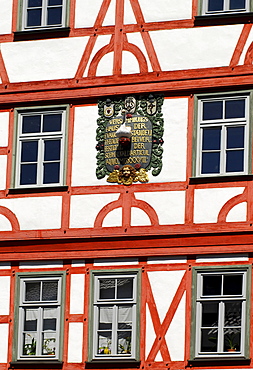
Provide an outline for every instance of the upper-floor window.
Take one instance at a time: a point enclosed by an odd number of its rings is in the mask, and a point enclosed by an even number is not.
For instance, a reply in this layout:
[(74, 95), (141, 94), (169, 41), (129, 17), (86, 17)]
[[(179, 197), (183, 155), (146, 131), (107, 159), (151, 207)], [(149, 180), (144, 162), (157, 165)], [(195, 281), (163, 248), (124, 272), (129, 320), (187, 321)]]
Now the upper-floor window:
[(14, 187), (26, 187), (43, 186), (64, 185), (64, 163), (66, 116), (66, 107), (62, 108), (51, 108), (32, 111), (18, 111), (16, 138), (17, 136), (16, 151), (16, 160), (14, 174)]
[(22, 0), (22, 30), (36, 29), (51, 28), (60, 28), (66, 26), (66, 22), (67, 4), (68, 0)]
[(232, 13), (246, 12), (250, 10), (249, 8), (250, 6), (250, 0), (202, 0), (202, 15), (211, 15), (215, 14)]
[(202, 97), (198, 99), (197, 140), (196, 163), (196, 176), (248, 174), (249, 152), (249, 95), (243, 95), (226, 96)]

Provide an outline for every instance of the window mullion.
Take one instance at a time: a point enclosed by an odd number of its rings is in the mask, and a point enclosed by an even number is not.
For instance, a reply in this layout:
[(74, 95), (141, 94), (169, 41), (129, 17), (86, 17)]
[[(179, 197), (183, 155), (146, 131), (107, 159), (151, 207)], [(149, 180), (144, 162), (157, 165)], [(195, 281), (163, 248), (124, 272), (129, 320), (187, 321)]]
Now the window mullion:
[(118, 305), (115, 304), (113, 308), (113, 315), (112, 332), (112, 354), (116, 355), (117, 353), (117, 335), (118, 317)]

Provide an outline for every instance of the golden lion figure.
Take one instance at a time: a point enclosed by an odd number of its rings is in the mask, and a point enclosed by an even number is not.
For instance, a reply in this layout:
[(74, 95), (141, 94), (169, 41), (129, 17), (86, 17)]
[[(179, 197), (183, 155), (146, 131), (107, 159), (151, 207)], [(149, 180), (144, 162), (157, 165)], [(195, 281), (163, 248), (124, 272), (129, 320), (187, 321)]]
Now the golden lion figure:
[(129, 165), (125, 165), (119, 170), (115, 170), (108, 176), (107, 181), (108, 182), (113, 183), (117, 183), (126, 185), (130, 185), (134, 182), (138, 182), (139, 181), (143, 183), (149, 181), (147, 171), (141, 167), (139, 171), (138, 171), (133, 167)]

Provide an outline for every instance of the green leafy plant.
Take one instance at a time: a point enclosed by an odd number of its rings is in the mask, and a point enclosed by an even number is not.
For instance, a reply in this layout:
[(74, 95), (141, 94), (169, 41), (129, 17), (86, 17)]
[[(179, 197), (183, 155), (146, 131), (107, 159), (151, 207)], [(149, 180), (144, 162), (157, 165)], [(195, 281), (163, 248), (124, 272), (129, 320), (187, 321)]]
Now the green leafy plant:
[(24, 345), (23, 352), (24, 355), (36, 355), (36, 342), (34, 338), (29, 334), (27, 335), (33, 338), (32, 339), (31, 343), (28, 343)]

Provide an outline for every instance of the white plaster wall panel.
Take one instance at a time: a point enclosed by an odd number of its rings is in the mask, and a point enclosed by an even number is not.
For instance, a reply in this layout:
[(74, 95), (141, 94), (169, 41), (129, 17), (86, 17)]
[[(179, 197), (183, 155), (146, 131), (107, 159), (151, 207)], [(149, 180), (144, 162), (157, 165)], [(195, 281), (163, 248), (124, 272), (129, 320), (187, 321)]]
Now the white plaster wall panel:
[(124, 24), (133, 24), (137, 23), (136, 20), (132, 7), (130, 3), (130, 0), (126, 0), (124, 6)]
[(103, 56), (103, 57), (100, 61), (97, 67), (96, 76), (109, 76), (113, 74), (113, 60), (114, 54), (115, 53), (111, 52)]
[(187, 263), (187, 258), (184, 256), (178, 256), (174, 257), (168, 256), (162, 256), (160, 257), (148, 257), (147, 260), (147, 264), (176, 264)]
[(73, 323), (69, 323), (69, 327), (68, 348), (68, 353), (67, 362), (70, 363), (81, 363), (82, 361), (83, 338), (83, 323), (77, 323), (71, 322)]
[(186, 304), (186, 293), (184, 293), (170, 325), (167, 332), (165, 337), (167, 342), (172, 362), (173, 361), (184, 361), (185, 339), (185, 326)]
[(6, 324), (0, 324), (0, 339), (1, 337), (0, 344), (0, 363), (7, 363), (8, 361), (8, 340), (9, 324), (5, 323)]
[(163, 191), (159, 192), (143, 193), (145, 192), (135, 193), (136, 199), (145, 201), (154, 209), (157, 214), (159, 221), (159, 225), (176, 224), (184, 224), (185, 206), (185, 191)]
[(8, 146), (8, 136), (9, 116), (9, 112), (0, 112), (0, 147), (4, 147)]
[(133, 44), (135, 45), (141, 50), (145, 57), (148, 65), (148, 71), (151, 72), (153, 71), (152, 68), (147, 52), (147, 51), (142, 38), (140, 32), (135, 32), (137, 33), (128, 33), (127, 36), (128, 42)]
[(0, 270), (9, 269), (11, 269), (11, 263), (9, 262), (0, 262)]
[[(85, 71), (83, 77), (87, 77), (88, 72), (90, 64), (93, 58), (98, 51), (104, 46), (109, 44), (111, 37), (111, 35), (99, 35), (97, 39), (93, 49), (90, 56), (89, 63), (88, 63)], [(100, 62), (98, 67), (97, 70), (97, 75), (111, 75), (112, 73), (112, 64), (111, 62), (112, 58), (111, 56), (107, 57), (107, 59), (105, 55)], [(103, 64), (102, 62), (103, 59)]]
[(49, 196), (48, 197), (33, 197), (6, 199), (0, 199), (0, 205), (8, 208), (15, 214), (18, 219), (20, 226), (21, 231), (22, 230), (57, 229), (61, 227), (61, 214), (62, 198), (57, 196), (53, 197)]
[(125, 266), (134, 265), (138, 265), (139, 262), (137, 258), (114, 258), (112, 259), (95, 259), (93, 265), (96, 266), (119, 266), (123, 265)]
[(146, 304), (146, 329), (145, 348), (145, 357), (146, 359), (151, 349), (153, 344), (156, 337), (153, 325), (152, 320), (149, 309), (148, 304)]
[(12, 3), (14, 3), (10, 0), (0, 0), (0, 10), (1, 8), (0, 17), (0, 34), (5, 34), (12, 33)]
[(85, 287), (84, 282), (85, 275), (83, 274), (73, 274), (71, 275), (70, 294), (70, 314), (83, 314), (84, 306), (84, 291)]
[(210, 223), (217, 222), (218, 215), (223, 205), (229, 200), (235, 196), (242, 193), (245, 189), (242, 187), (236, 187), (232, 188), (224, 188), (202, 189), (195, 189), (194, 206), (194, 223)]
[(246, 54), (247, 51), (250, 45), (253, 41), (253, 30), (252, 28), (247, 39), (241, 55), (239, 61), (238, 65), (243, 65), (244, 63), (245, 58)]
[(147, 225), (150, 226), (151, 224), (151, 222), (148, 216), (143, 210), (136, 207), (132, 207), (131, 210), (131, 226), (143, 226)]
[(84, 267), (85, 265), (85, 260), (72, 260), (72, 262), (71, 266), (74, 267)]
[(185, 272), (184, 270), (180, 270), (176, 271), (160, 271), (148, 272), (148, 275), (150, 282), (154, 298), (157, 308), (159, 316), (161, 322), (163, 321), (173, 299), (180, 283)]
[[(92, 195), (75, 195), (71, 197), (70, 214), (70, 228), (85, 228), (94, 227), (94, 223), (97, 215), (102, 208), (109, 203), (118, 199), (120, 194), (94, 194)], [(113, 221), (114, 224), (117, 220)]]
[(75, 15), (75, 28), (90, 27), (92, 27), (94, 24), (100, 8), (102, 4), (103, 0), (91, 0), (93, 1), (87, 0), (76, 0)]
[(10, 231), (12, 230), (12, 226), (10, 222), (4, 215), (0, 215), (0, 231)]
[(232, 56), (242, 29), (243, 25), (230, 25), (226, 26), (221, 26), (205, 27), (186, 29), (181, 29), (154, 31), (150, 32), (151, 37), (163, 71), (187, 69), (192, 69), (213, 67), (228, 66)]
[(231, 262), (244, 261), (248, 261), (249, 259), (249, 257), (247, 253), (243, 254), (226, 254), (212, 255), (198, 256), (196, 257), (196, 261), (197, 263), (214, 262), (214, 263), (221, 262)]
[(247, 204), (246, 202), (242, 202), (233, 207), (228, 213), (226, 220), (228, 222), (238, 222), (242, 221), (242, 222), (247, 220)]
[(9, 315), (10, 295), (10, 276), (1, 276), (0, 279), (0, 315)]
[(2, 190), (6, 189), (6, 178), (7, 162), (7, 156), (5, 155), (0, 155), (0, 174), (1, 172), (0, 181), (0, 190)]
[(2, 52), (10, 82), (21, 82), (45, 80), (65, 79), (74, 77), (81, 59), (84, 50), (88, 40), (88, 37), (72, 37), (70, 38), (53, 39), (30, 41), (26, 41), (11, 43), (5, 43), (1, 45)]
[(133, 54), (128, 51), (123, 51), (122, 56), (122, 74), (131, 74), (140, 73), (140, 69), (139, 64), (136, 58)]
[(115, 16), (116, 4), (116, 0), (111, 0), (109, 7), (104, 20), (103, 25), (103, 26), (114, 25), (115, 25)]
[(102, 224), (103, 227), (110, 227), (115, 226), (113, 227), (122, 226), (122, 207), (115, 209), (110, 212), (106, 215)]
[(175, 20), (180, 19), (187, 19), (192, 17), (192, 0), (166, 0), (168, 1), (160, 0), (155, 1), (149, 0), (147, 6), (147, 0), (139, 0), (140, 5), (146, 22), (165, 21)]
[[(72, 186), (99, 185), (103, 185), (108, 184), (105, 179), (99, 180), (96, 177), (95, 171), (96, 167), (96, 156), (97, 152), (95, 148), (96, 144), (96, 133), (98, 113), (98, 109), (95, 105), (93, 106), (79, 107), (75, 108), (74, 136), (73, 141), (73, 148), (72, 171)], [(87, 160), (87, 153), (89, 153), (89, 160)]]
[(30, 261), (20, 262), (19, 264), (19, 268), (22, 269), (47, 269), (58, 268), (62, 268), (63, 266), (63, 261), (59, 260), (60, 261), (41, 261), (37, 260), (39, 261)]

